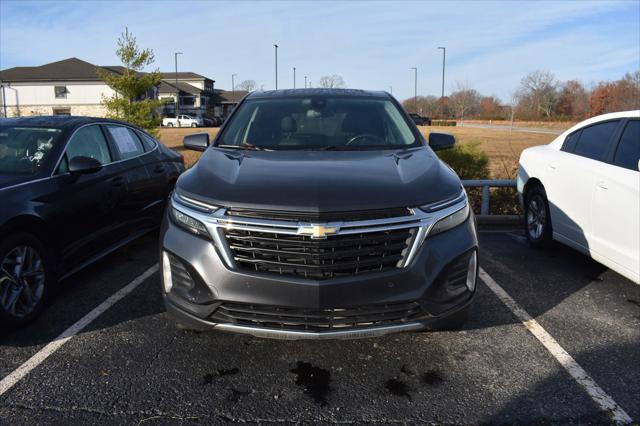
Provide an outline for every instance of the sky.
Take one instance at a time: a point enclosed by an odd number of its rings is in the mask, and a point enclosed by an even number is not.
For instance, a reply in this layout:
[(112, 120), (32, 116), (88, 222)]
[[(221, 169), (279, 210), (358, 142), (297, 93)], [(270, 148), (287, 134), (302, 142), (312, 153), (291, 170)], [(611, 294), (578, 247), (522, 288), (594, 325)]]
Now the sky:
[(136, 36), (140, 47), (153, 49), (156, 61), (154, 67), (166, 72), (174, 71), (174, 52), (184, 52), (178, 58), (178, 70), (195, 72), (214, 79), (216, 88), (231, 90), (231, 75), (237, 73), (236, 82), (252, 78), (264, 91), (275, 88), (274, 44), (278, 44), (278, 88), (293, 88), (293, 67), (297, 68), (297, 87), (303, 86), (305, 74), (314, 87), (322, 75), (340, 74), (350, 88), (391, 91), (400, 100), (414, 96), (414, 67), (418, 67), (418, 94), (440, 96), (442, 80), (442, 46), (446, 47), (445, 95), (464, 85), (508, 102), (523, 76), (535, 70), (551, 71), (559, 80), (578, 79), (588, 86), (603, 80), (613, 80), (640, 69), (640, 1), (566, 1), (562, 2), (470, 1), (451, 2), (423, 1), (278, 1), (132, 1), (32, 1), (0, 0), (0, 70), (16, 66), (36, 66), (74, 56), (98, 65), (115, 65), (119, 63), (115, 52), (118, 35), (127, 27)]

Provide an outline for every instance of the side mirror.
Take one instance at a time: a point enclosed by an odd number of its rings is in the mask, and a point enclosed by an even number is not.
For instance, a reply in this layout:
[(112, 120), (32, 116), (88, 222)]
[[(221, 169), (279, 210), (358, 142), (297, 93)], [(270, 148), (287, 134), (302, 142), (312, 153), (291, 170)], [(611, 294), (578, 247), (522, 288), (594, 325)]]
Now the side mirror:
[(428, 143), (432, 150), (437, 151), (452, 148), (455, 144), (455, 138), (452, 134), (432, 132), (429, 135)]
[(102, 169), (102, 165), (99, 161), (95, 159), (90, 157), (81, 156), (77, 156), (69, 160), (68, 169), (71, 174), (75, 175), (88, 174), (97, 172)]
[(209, 138), (209, 134), (204, 132), (200, 133), (197, 133), (184, 136), (183, 142), (184, 148), (197, 151), (204, 151), (208, 148), (210, 143)]

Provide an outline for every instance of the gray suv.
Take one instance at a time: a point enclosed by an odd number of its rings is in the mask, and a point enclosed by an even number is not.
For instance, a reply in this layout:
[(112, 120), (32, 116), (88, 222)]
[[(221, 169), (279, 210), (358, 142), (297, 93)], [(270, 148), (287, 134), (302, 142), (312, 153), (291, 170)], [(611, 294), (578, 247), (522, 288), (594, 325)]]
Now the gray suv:
[(427, 141), (395, 99), (384, 92), (326, 89), (300, 89), (250, 93), (238, 106), (210, 145), (207, 133), (185, 136), (184, 147), (204, 151), (198, 163), (179, 177), (165, 214), (160, 239), (163, 293), (168, 312), (185, 328), (246, 333), (256, 336), (289, 339), (358, 338), (411, 330), (458, 328), (466, 320), (475, 292), (478, 269), (478, 244), (475, 220), (457, 174), (439, 160), (433, 151), (452, 147), (455, 139), (448, 134), (431, 133)]

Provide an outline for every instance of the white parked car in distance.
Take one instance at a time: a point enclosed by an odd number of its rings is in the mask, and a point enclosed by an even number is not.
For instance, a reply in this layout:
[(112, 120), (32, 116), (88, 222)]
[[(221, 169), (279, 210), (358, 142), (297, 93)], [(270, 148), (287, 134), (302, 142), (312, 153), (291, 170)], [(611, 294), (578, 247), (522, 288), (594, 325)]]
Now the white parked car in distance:
[(563, 133), (549, 144), (526, 149), (521, 154), (517, 177), (517, 188), (525, 213), (526, 236), (532, 245), (540, 247), (554, 240), (561, 242), (587, 255), (640, 285), (640, 111), (629, 111), (598, 116), (579, 123)]
[(202, 127), (204, 122), (202, 118), (194, 117), (187, 115), (178, 115), (178, 118), (164, 118), (162, 121), (162, 126), (171, 127)]

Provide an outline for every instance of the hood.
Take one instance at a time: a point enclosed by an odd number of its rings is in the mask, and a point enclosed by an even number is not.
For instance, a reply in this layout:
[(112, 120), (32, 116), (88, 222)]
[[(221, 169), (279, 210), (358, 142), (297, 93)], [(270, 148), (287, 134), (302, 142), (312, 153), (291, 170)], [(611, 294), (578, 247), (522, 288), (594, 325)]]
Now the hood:
[(0, 190), (7, 188), (14, 185), (27, 182), (31, 180), (36, 179), (32, 176), (8, 175), (0, 175)]
[(211, 148), (206, 151), (196, 165), (181, 176), (177, 184), (177, 190), (182, 194), (209, 204), (227, 207), (309, 212), (327, 212), (352, 211), (401, 207), (413, 207), (453, 197), (459, 193), (461, 184), (456, 174), (439, 160), (431, 150), (425, 147), (392, 151), (235, 151)]

